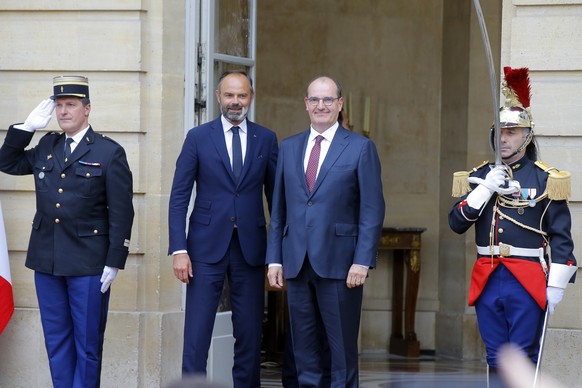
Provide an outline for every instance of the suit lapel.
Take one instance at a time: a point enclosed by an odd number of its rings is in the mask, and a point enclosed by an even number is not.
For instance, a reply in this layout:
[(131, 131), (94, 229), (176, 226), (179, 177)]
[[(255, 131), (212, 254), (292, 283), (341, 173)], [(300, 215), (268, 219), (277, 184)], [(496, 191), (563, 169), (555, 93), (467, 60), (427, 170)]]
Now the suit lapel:
[(247, 140), (245, 156), (240, 178), (239, 183), (243, 181), (244, 178), (247, 174), (251, 167), (252, 161), (259, 157), (256, 154), (258, 148), (257, 146), (259, 139), (257, 133), (256, 126), (251, 122), (247, 118)]
[(64, 154), (65, 140), (66, 136), (64, 132), (61, 134), (53, 147), (53, 158), (57, 160), (58, 163), (62, 169), (66, 168), (70, 166), (78, 160), (82, 158), (86, 153), (90, 151), (90, 145), (94, 143), (96, 134), (90, 126), (83, 138), (80, 141), (75, 148), (67, 162), (64, 161)]
[(75, 149), (72, 153), (70, 158), (65, 164), (65, 168), (71, 165), (75, 162), (83, 157), (90, 150), (90, 146), (94, 143), (96, 134), (90, 126), (88, 130), (84, 136), (77, 145)]
[(52, 158), (57, 161), (61, 169), (65, 167), (64, 158), (65, 135), (64, 132), (57, 138), (53, 146), (52, 153)]
[(299, 137), (296, 144), (295, 157), (297, 161), (296, 166), (299, 179), (302, 184), (307, 195), (310, 195), (305, 176), (305, 172), (304, 165), (305, 155), (309, 138), (310, 130), (307, 130), (304, 135)]
[(220, 116), (211, 123), (211, 127), (210, 136), (213, 142), (225, 169), (230, 176), (233, 181), (235, 181), (233, 174), (229, 156), (227, 151), (224, 133), (221, 121)]
[(315, 193), (322, 182), (325, 178), (330, 169), (334, 164), (349, 143), (348, 139), (350, 135), (349, 131), (342, 129), (342, 127), (338, 127), (337, 131), (330, 145), (330, 147), (324, 160), (316, 179), (316, 181), (311, 194)]

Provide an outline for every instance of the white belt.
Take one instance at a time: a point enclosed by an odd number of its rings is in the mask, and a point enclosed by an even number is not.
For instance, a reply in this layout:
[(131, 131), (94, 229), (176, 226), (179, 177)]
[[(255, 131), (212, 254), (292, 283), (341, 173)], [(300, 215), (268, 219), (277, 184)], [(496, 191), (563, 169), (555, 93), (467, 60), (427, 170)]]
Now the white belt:
[(516, 247), (506, 244), (501, 244), (498, 246), (493, 246), (493, 253), (490, 246), (477, 246), (477, 250), (478, 254), (483, 256), (496, 255), (500, 255), (504, 257), (512, 256), (525, 257), (534, 257), (542, 259), (544, 256), (544, 248), (524, 248)]

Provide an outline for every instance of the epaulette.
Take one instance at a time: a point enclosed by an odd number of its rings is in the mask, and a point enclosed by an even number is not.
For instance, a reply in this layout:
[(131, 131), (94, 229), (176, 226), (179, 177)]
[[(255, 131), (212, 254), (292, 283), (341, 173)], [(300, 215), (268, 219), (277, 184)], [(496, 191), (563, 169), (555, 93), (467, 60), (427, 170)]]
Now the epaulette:
[(95, 132), (95, 136), (97, 137), (101, 137), (102, 139), (107, 140), (115, 144), (116, 145), (120, 145), (117, 141), (108, 136), (107, 135)]
[(548, 178), (545, 191), (548, 195), (548, 199), (553, 200), (568, 200), (571, 195), (571, 174), (567, 171), (560, 171), (555, 168), (550, 166), (540, 160), (534, 162), (536, 166), (548, 174)]
[(468, 180), (470, 174), (477, 171), (483, 167), (489, 164), (488, 160), (475, 167), (468, 171), (460, 171), (454, 172), (453, 176), (452, 195), (454, 197), (460, 197), (468, 193), (471, 189)]

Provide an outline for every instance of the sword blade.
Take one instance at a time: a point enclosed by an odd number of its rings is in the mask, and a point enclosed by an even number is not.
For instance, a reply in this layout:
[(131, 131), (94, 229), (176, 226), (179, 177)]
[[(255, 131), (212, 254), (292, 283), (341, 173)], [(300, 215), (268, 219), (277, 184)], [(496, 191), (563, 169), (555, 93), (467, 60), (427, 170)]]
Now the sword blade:
[(542, 331), (542, 333), (540, 339), (540, 346), (538, 354), (538, 358), (535, 371), (533, 384), (533, 388), (537, 387), (538, 380), (539, 374), (540, 376), (540, 371), (545, 340), (546, 331), (547, 327), (549, 314), (547, 309), (546, 309)]
[(501, 165), (502, 163), (500, 149), (500, 133), (499, 110), (499, 93), (497, 89), (497, 83), (494, 66), (492, 52), (486, 26), (485, 21), (479, 0), (473, 0), (474, 5), (478, 19), (483, 41), (488, 64), (490, 83), (494, 116), (494, 129), (495, 165)]

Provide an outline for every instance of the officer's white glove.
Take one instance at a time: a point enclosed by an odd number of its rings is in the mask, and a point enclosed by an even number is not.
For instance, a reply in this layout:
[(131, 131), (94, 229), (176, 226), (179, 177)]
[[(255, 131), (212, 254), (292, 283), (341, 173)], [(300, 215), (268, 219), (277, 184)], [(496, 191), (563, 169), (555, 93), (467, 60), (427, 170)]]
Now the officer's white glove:
[(520, 181), (513, 180), (509, 180), (508, 183), (508, 188), (506, 189), (502, 189), (500, 193), (505, 194), (510, 194), (517, 193), (521, 192), (521, 186), (519, 182)]
[(474, 209), (481, 209), (482, 206), (489, 201), (494, 192), (498, 192), (505, 183), (505, 180), (507, 176), (505, 168), (502, 166), (494, 166), (484, 179), (473, 177), (469, 177), (468, 179), (470, 183), (479, 184), (467, 197), (467, 204)]
[(555, 309), (558, 304), (562, 299), (564, 295), (564, 289), (562, 288), (552, 286), (548, 286), (547, 289), (547, 309), (550, 315), (552, 315), (553, 314)]
[(13, 127), (30, 132), (34, 132), (35, 130), (45, 128), (48, 124), (52, 117), (52, 113), (55, 107), (55, 101), (49, 98), (50, 99), (43, 100), (29, 115), (26, 120), (23, 124), (18, 124)]
[(112, 267), (106, 266), (105, 265), (100, 281), (102, 283), (101, 290), (102, 293), (106, 293), (110, 286), (112, 284), (116, 277), (119, 270), (120, 269)]

